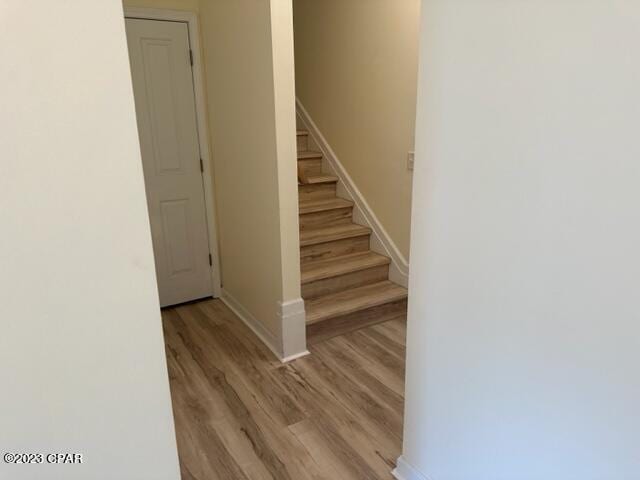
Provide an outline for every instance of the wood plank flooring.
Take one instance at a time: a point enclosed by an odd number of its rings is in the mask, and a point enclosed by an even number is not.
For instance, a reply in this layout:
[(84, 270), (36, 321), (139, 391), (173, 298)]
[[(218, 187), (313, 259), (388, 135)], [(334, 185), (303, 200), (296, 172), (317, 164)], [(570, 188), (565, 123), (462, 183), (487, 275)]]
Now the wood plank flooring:
[(183, 480), (392, 480), (391, 471), (401, 451), (404, 383), (405, 331), (406, 319), (402, 317), (310, 345), (311, 355), (283, 365), (220, 300), (207, 301), (163, 310), (162, 314), (179, 453)]

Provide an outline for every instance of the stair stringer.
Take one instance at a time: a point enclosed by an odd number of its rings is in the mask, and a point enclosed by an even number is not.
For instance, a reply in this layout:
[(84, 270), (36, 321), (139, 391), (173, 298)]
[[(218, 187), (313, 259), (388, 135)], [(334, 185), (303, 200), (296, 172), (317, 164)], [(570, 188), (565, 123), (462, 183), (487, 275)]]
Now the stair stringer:
[(370, 247), (372, 251), (390, 257), (389, 280), (408, 289), (409, 263), (393, 241), (336, 155), (299, 99), (296, 99), (296, 110), (298, 126), (308, 131), (309, 149), (320, 151), (323, 155), (323, 171), (330, 173), (339, 179), (337, 186), (337, 196), (354, 201), (353, 218), (354, 222), (371, 228)]

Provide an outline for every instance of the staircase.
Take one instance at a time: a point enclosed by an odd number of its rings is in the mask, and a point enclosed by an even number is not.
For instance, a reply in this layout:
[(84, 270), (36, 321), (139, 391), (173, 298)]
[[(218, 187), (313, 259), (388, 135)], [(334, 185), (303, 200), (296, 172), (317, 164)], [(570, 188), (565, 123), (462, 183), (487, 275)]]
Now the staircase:
[(297, 133), (298, 155), (300, 242), (302, 296), (305, 301), (308, 343), (313, 343), (369, 325), (406, 315), (407, 290), (388, 280), (390, 258), (370, 251), (371, 228), (353, 223), (353, 202), (336, 196), (338, 178), (322, 172), (322, 153), (309, 150), (310, 142), (308, 132), (299, 129)]

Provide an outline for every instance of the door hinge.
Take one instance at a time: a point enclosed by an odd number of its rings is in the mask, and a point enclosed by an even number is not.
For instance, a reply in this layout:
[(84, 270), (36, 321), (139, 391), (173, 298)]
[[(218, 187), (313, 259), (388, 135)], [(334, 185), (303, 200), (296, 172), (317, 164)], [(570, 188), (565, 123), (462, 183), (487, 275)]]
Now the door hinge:
[(202, 158), (200, 158), (200, 167), (202, 174), (204, 171), (204, 166)]
[(191, 66), (195, 65), (194, 64), (194, 59), (193, 52), (190, 48), (189, 50), (189, 57)]
[(210, 253), (208, 257), (209, 259), (209, 265), (212, 266), (212, 256)]

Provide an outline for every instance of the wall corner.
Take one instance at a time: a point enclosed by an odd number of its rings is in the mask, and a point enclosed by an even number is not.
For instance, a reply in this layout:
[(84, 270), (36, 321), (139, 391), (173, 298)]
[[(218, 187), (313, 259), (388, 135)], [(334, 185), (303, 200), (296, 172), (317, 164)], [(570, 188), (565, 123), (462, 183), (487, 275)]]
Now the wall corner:
[(298, 299), (282, 302), (278, 302), (278, 310), (280, 319), (282, 336), (282, 357), (280, 358), (283, 363), (296, 359), (309, 354), (306, 343), (306, 316), (303, 298)]

